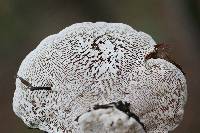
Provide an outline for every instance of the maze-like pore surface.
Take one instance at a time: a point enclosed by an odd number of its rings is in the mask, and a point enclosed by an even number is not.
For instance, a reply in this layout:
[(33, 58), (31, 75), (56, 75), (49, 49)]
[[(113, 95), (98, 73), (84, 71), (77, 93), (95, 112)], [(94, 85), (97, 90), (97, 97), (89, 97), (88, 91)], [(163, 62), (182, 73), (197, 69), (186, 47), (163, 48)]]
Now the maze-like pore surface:
[(23, 61), (18, 71), (17, 75), (25, 80), (35, 87), (51, 87), (51, 90), (30, 90), (18, 77), (16, 80), (16, 89), (13, 100), (13, 109), (17, 116), (21, 118), (25, 124), (32, 128), (37, 128), (52, 133), (79, 133), (80, 129), (78, 124), (75, 120), (77, 117), (91, 109), (95, 104), (107, 104), (112, 102), (123, 101), (130, 103), (131, 112), (135, 113), (145, 125), (147, 132), (166, 132), (174, 129), (182, 120), (187, 93), (186, 88), (186, 81), (182, 72), (173, 64), (163, 59), (151, 59), (146, 60), (145, 57), (154, 51), (156, 43), (148, 34), (136, 31), (128, 25), (117, 23), (106, 23), (102, 22), (92, 23), (88, 22), (86, 23), (80, 23), (69, 26), (57, 34), (52, 35), (46, 38), (31, 52), (26, 57)]

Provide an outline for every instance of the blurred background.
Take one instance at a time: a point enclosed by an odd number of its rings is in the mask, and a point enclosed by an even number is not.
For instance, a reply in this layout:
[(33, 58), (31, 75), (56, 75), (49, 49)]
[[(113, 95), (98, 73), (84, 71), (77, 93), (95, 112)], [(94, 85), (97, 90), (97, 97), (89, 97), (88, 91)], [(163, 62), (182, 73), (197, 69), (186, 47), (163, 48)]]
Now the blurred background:
[(37, 46), (41, 40), (50, 35), (58, 32), (64, 28), (74, 23), (86, 21), (90, 21), (94, 22), (98, 21), (115, 22), (125, 23), (133, 27), (134, 29), (143, 31), (151, 35), (157, 43), (164, 43), (169, 44), (171, 51), (170, 51), (177, 63), (181, 65), (187, 76), (188, 91), (189, 95), (187, 105), (185, 109), (185, 115), (182, 123), (173, 133), (200, 133), (200, 59), (200, 0), (0, 0), (0, 133), (39, 133), (42, 131), (28, 129), (18, 117), (12, 112), (12, 99), (15, 88), (15, 77), (21, 62), (29, 52)]

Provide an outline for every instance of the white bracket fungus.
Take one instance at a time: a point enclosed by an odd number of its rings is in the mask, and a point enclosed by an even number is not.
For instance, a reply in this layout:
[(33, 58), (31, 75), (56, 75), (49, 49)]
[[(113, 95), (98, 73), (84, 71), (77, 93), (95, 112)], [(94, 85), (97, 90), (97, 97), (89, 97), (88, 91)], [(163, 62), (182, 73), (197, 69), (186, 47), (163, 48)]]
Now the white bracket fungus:
[[(88, 22), (75, 24), (66, 28), (57, 34), (52, 35), (44, 39), (31, 53), (26, 56), (21, 65), (17, 74), (16, 85), (13, 101), (13, 109), (17, 116), (21, 118), (27, 126), (34, 128), (38, 128), (49, 133), (80, 133), (84, 126), (84, 121), (87, 121), (86, 116), (88, 116), (88, 120), (95, 121), (90, 119), (92, 114), (97, 114), (94, 119), (102, 117), (102, 121), (106, 120), (105, 126), (112, 121), (116, 122), (118, 118), (123, 121), (123, 128), (130, 124), (140, 128), (141, 124), (134, 118), (130, 118), (124, 113), (114, 107), (105, 109), (92, 110), (95, 105), (104, 105), (115, 102), (122, 101), (130, 104), (129, 110), (136, 115), (144, 126), (147, 133), (163, 132), (167, 132), (172, 130), (178, 126), (183, 118), (184, 108), (187, 99), (186, 80), (184, 75), (177, 65), (159, 55), (159, 47), (151, 37), (147, 34), (142, 32), (138, 32), (129, 26), (124, 24), (116, 23), (106, 23), (102, 22), (92, 23)], [(102, 131), (117, 131), (121, 129), (117, 128), (115, 129), (102, 129)], [(79, 124), (75, 119), (80, 116)], [(119, 117), (115, 117), (118, 113)]]

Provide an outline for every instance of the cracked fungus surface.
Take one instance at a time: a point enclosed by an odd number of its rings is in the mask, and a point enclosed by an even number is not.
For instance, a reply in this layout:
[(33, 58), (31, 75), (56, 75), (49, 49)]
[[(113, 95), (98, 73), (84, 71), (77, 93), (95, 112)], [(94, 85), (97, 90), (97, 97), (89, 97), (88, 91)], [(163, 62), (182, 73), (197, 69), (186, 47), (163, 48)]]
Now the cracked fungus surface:
[(78, 23), (70, 26), (58, 33), (47, 37), (31, 52), (26, 57), (23, 61), (18, 71), (17, 75), (27, 81), (34, 87), (51, 87), (51, 90), (30, 90), (28, 86), (18, 78), (16, 80), (16, 88), (13, 100), (13, 109), (17, 116), (21, 118), (25, 124), (32, 128), (37, 128), (52, 133), (58, 132), (59, 133), (79, 133), (81, 129), (75, 120), (77, 117), (91, 109), (95, 104), (105, 104), (120, 101), (125, 101), (130, 103), (130, 110), (136, 114), (145, 125), (147, 132), (167, 132), (172, 130), (179, 125), (183, 117), (184, 106), (187, 99), (186, 80), (182, 72), (173, 64), (163, 59), (151, 59), (146, 60), (144, 57), (154, 51), (156, 43), (148, 34), (136, 31), (128, 25), (117, 23), (106, 23), (102, 22), (92, 23), (89, 22), (85, 23)]

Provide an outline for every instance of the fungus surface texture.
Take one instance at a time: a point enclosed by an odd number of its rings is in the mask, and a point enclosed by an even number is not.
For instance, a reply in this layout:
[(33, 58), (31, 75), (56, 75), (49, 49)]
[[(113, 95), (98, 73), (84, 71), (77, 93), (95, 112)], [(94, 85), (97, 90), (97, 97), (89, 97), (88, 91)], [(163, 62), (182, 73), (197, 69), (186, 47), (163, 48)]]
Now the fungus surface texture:
[[(185, 77), (181, 70), (172, 63), (162, 58), (151, 58), (150, 55), (156, 51), (156, 44), (152, 37), (145, 33), (140, 31), (139, 32), (127, 25), (119, 23), (111, 23), (99, 22), (95, 23), (85, 22), (71, 25), (58, 33), (47, 37), (32, 51), (26, 57), (21, 64), (16, 79), (16, 88), (13, 99), (13, 109), (16, 115), (21, 118), (26, 125), (32, 128), (36, 128), (51, 133), (77, 133), (86, 132), (81, 130), (84, 124), (83, 122), (87, 115), (90, 120), (90, 115), (84, 114), (93, 112), (97, 114), (103, 112), (106, 114), (111, 110), (120, 114), (124, 112), (113, 107), (105, 109), (99, 108), (100, 112), (93, 109), (95, 105), (104, 105), (115, 102), (122, 101), (130, 104), (130, 112), (134, 113), (144, 125), (145, 129), (147, 133), (166, 132), (174, 130), (180, 123), (183, 118), (184, 106), (187, 100), (187, 89)], [(141, 124), (136, 122), (136, 119), (132, 118), (128, 119), (122, 115), (120, 117), (126, 118), (128, 123), (130, 119), (134, 123)], [(110, 115), (111, 121), (115, 115)], [(75, 121), (79, 115), (81, 119)], [(133, 133), (140, 133), (134, 130)]]

